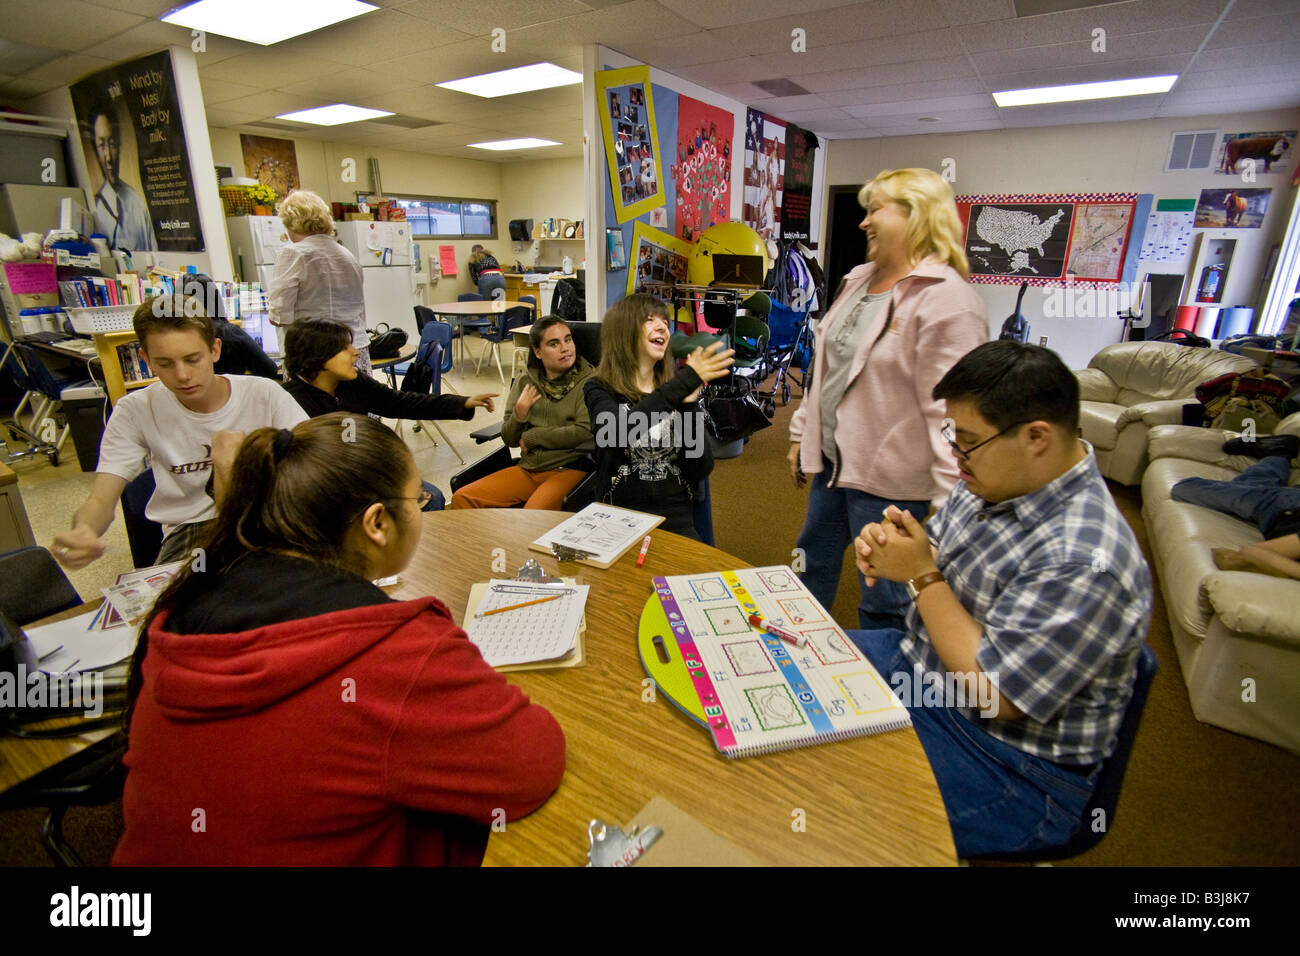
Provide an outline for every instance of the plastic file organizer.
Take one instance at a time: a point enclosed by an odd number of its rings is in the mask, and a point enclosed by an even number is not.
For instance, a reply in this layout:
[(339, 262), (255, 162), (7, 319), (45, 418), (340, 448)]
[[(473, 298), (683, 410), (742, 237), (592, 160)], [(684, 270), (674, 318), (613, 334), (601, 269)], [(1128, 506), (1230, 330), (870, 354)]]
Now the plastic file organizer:
[(105, 306), (82, 308), (67, 307), (65, 310), (75, 331), (84, 334), (90, 334), (127, 331), (133, 331), (132, 317), (138, 305)]
[[(743, 757), (902, 728), (911, 725), (908, 713), (885, 681), (787, 566), (654, 578), (655, 594), (647, 603), (641, 617), (638, 644), (645, 671), (672, 702), (710, 731), (719, 750), (728, 757)], [(751, 614), (803, 637), (807, 642), (800, 648), (749, 624)]]

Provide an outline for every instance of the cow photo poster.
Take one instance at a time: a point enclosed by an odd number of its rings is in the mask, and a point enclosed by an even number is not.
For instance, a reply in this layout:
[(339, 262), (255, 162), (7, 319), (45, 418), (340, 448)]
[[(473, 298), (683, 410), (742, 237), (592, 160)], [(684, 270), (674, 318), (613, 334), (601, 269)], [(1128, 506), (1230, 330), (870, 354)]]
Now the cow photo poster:
[(1227, 133), (1222, 135), (1217, 151), (1214, 172), (1224, 175), (1243, 176), (1284, 173), (1291, 167), (1297, 130), (1283, 131)]
[(165, 51), (114, 66), (83, 79), (69, 87), (90, 177), (95, 230), (107, 237), (111, 248), (131, 251), (200, 252), (204, 246), (170, 53)]

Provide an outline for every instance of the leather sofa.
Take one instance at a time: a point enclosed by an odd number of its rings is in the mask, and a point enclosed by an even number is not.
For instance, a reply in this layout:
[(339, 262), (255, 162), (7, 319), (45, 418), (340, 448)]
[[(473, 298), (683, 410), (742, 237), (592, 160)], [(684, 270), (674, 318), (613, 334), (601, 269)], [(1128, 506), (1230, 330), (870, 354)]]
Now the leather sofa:
[[(1210, 551), (1212, 547), (1234, 548), (1263, 540), (1255, 525), (1210, 509), (1173, 500), (1170, 496), (1173, 484), (1190, 476), (1228, 481), (1256, 459), (1225, 454), (1221, 444), (1237, 433), (1164, 424), (1150, 430), (1149, 464), (1142, 479), (1143, 518), (1178, 657), (1193, 711), (1198, 720), (1279, 745), (1300, 755), (1300, 582), (1251, 572), (1218, 570)], [(1299, 412), (1283, 420), (1274, 432), (1300, 435)], [(1293, 460), (1290, 485), (1300, 484), (1300, 469)]]
[(1138, 485), (1148, 462), (1148, 430), (1157, 425), (1182, 423), (1182, 406), (1195, 401), (1194, 392), (1197, 385), (1228, 372), (1244, 372), (1256, 366), (1254, 360), (1230, 353), (1163, 342), (1125, 342), (1103, 348), (1090, 360), (1088, 369), (1075, 372), (1080, 388), (1080, 422), (1084, 438), (1093, 446), (1101, 472), (1106, 477), (1126, 485)]

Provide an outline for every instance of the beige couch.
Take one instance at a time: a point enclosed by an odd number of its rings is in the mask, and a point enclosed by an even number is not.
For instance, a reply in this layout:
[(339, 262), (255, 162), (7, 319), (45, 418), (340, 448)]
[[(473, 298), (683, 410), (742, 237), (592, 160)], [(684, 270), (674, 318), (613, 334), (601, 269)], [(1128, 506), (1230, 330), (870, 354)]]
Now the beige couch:
[[(1149, 464), (1142, 479), (1143, 515), (1177, 653), (1194, 714), (1199, 720), (1300, 752), (1300, 581), (1280, 579), (1256, 573), (1219, 571), (1210, 553), (1212, 547), (1236, 548), (1263, 538), (1254, 525), (1217, 511), (1171, 499), (1171, 486), (1187, 476), (1229, 480), (1256, 460), (1222, 453), (1221, 444), (1236, 433), (1164, 424), (1150, 430)], [(1282, 421), (1275, 432), (1300, 435), (1299, 412)], [(1300, 470), (1294, 462), (1290, 484), (1300, 484)]]
[(1181, 423), (1182, 406), (1195, 401), (1195, 386), (1228, 372), (1243, 372), (1257, 366), (1251, 359), (1216, 350), (1189, 347), (1165, 342), (1125, 342), (1103, 348), (1090, 360), (1088, 369), (1076, 372), (1080, 387), (1080, 422), (1084, 437), (1094, 448), (1102, 475), (1126, 485), (1138, 484), (1147, 465), (1148, 430), (1156, 425)]

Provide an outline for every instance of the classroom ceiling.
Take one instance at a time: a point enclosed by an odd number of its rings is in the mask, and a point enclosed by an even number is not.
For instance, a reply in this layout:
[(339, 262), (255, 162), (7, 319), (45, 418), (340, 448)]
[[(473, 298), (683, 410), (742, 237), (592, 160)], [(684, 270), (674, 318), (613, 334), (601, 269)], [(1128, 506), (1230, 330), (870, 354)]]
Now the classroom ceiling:
[[(1300, 107), (1300, 0), (905, 0), (395, 0), (373, 0), (382, 10), (268, 48), (209, 34), (198, 64), (210, 126), (344, 142), (483, 160), (545, 159), (583, 154), (580, 86), (489, 99), (438, 89), (436, 82), (546, 60), (580, 72), (583, 44), (599, 43), (831, 138), (862, 138), (1182, 116)], [(190, 31), (158, 20), (177, 0), (5, 0), (0, 27), (0, 103), (16, 104), (112, 64), (173, 44), (191, 45)], [(1167, 94), (1074, 104), (997, 109), (988, 94), (996, 90), (1172, 73), (1182, 77)], [(338, 101), (393, 111), (399, 116), (325, 129), (275, 120), (277, 114)], [(468, 142), (526, 136), (560, 140), (562, 146), (495, 154), (466, 147)], [(788, 79), (806, 92), (777, 97), (755, 83)], [(492, 52), (492, 30), (505, 29), (505, 52)], [(806, 37), (806, 53), (792, 50), (797, 29)]]

